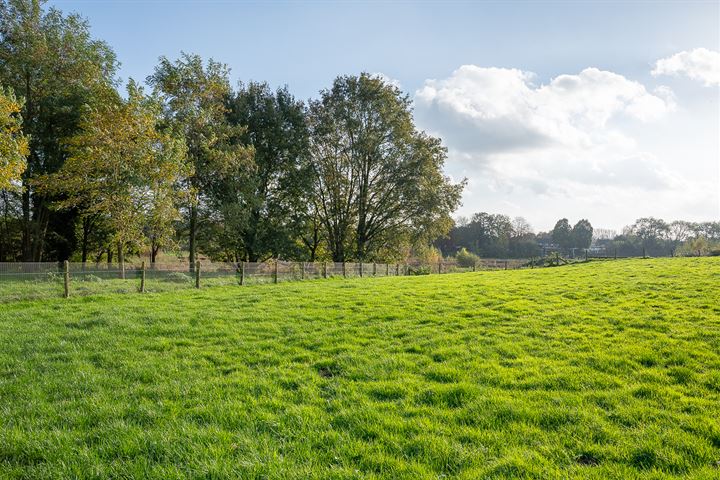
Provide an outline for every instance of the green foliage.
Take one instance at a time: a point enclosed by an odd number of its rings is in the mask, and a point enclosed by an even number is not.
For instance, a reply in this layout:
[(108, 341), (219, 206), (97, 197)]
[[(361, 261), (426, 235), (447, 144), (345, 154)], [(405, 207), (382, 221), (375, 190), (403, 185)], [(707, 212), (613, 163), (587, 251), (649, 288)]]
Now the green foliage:
[(168, 282), (183, 283), (190, 283), (192, 280), (192, 278), (186, 274), (182, 272), (171, 272), (163, 277), (163, 280)]
[(350, 259), (372, 259), (382, 247), (395, 242), (428, 243), (451, 228), (450, 213), (458, 207), (463, 184), (452, 184), (442, 171), (447, 152), (439, 140), (416, 130), (413, 123), (410, 98), (379, 78), (364, 73), (359, 76), (344, 76), (336, 78), (331, 89), (320, 92), (320, 99), (310, 103), (308, 120), (310, 125), (315, 211), (318, 215), (334, 261)]
[[(87, 22), (77, 14), (66, 15), (54, 8), (44, 9), (45, 0), (9, 0), (0, 2), (0, 85), (11, 88), (23, 100), (22, 119), (23, 131), (29, 138), (27, 166), (22, 177), (23, 198), (19, 205), (22, 210), (22, 258), (26, 261), (38, 261), (53, 242), (66, 243), (75, 242), (68, 235), (73, 235), (75, 218), (73, 212), (52, 212), (49, 207), (52, 201), (36, 191), (32, 181), (37, 176), (55, 172), (61, 168), (68, 154), (65, 139), (77, 133), (85, 104), (92, 104), (97, 94), (114, 85), (117, 64), (114, 53), (108, 45), (91, 37)], [(65, 233), (58, 225), (71, 225)]]
[(26, 167), (26, 157), (28, 153), (28, 138), (22, 132), (22, 124), (20, 115), (22, 104), (15, 97), (12, 91), (6, 93), (0, 86), (0, 190), (16, 188)]
[(720, 353), (718, 263), (717, 258), (677, 258), (584, 263), (560, 268), (413, 277), (340, 280), (129, 295), (7, 303), (0, 310), (0, 472), (7, 478), (390, 478), (434, 479), (441, 478), (589, 478), (715, 478), (720, 450)]
[(302, 251), (296, 247), (296, 240), (308, 221), (309, 192), (311, 181), (308, 160), (308, 134), (303, 103), (295, 99), (285, 87), (272, 92), (267, 84), (252, 83), (241, 87), (230, 103), (229, 122), (245, 128), (238, 141), (253, 148), (254, 168), (243, 178), (230, 177), (219, 185), (217, 194), (218, 208), (223, 214), (222, 222), (228, 224), (228, 235), (222, 237), (232, 241), (224, 245), (224, 250), (234, 252), (230, 259), (241, 258), (251, 261), (263, 260), (281, 254), (295, 258), (302, 258)]
[(590, 222), (586, 219), (582, 219), (576, 223), (571, 232), (572, 242), (572, 247), (584, 249), (589, 248), (592, 242), (593, 234), (593, 228)]
[(560, 220), (559, 219), (552, 231), (552, 239), (555, 244), (564, 249), (572, 247), (573, 240), (572, 231), (568, 219), (564, 218)]
[(166, 127), (184, 141), (188, 159), (187, 174), (181, 183), (189, 199), (188, 211), (189, 249), (191, 265), (196, 259), (196, 239), (201, 212), (206, 219), (217, 212), (212, 206), (218, 204), (215, 195), (218, 189), (218, 183), (231, 179), (238, 183), (246, 179), (252, 166), (252, 149), (241, 144), (238, 140), (245, 128), (227, 122), (227, 104), (232, 92), (229, 82), (229, 71), (226, 65), (210, 60), (205, 64), (200, 56), (183, 53), (174, 63), (162, 56), (154, 73), (147, 80), (163, 103)]
[(45, 191), (63, 197), (56, 204), (58, 208), (80, 209), (85, 216), (100, 216), (111, 233), (111, 243), (118, 246), (119, 256), (127, 246), (140, 246), (148, 229), (156, 242), (158, 235), (170, 236), (171, 222), (178, 217), (174, 187), (185, 172), (185, 147), (170, 135), (158, 131), (156, 127), (159, 116), (159, 106), (154, 99), (145, 97), (141, 89), (131, 80), (128, 87), (128, 100), (120, 99), (112, 89), (102, 101), (87, 109), (80, 124), (81, 132), (68, 141), (70, 157), (58, 172), (42, 178), (37, 184)]
[(466, 248), (462, 248), (456, 253), (455, 258), (459, 266), (464, 267), (472, 267), (478, 264), (480, 260), (478, 256), (470, 252)]

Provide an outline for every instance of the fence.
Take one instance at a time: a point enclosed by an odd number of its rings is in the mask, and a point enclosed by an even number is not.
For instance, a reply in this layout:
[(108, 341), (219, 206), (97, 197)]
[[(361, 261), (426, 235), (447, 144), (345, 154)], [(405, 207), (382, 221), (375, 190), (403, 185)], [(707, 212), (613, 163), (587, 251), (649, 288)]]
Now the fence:
[(414, 262), (389, 264), (383, 263), (294, 262), (282, 261), (224, 263), (212, 262), (198, 262), (197, 266), (181, 262), (157, 264), (133, 261), (121, 264), (64, 262), (28, 263), (0, 263), (0, 302), (15, 300), (110, 293), (158, 292), (205, 286), (244, 285), (330, 278), (376, 277), (455, 273), (480, 270), (515, 269), (527, 265), (527, 260), (509, 259), (483, 259), (474, 266), (463, 267), (452, 261), (444, 261), (431, 264)]

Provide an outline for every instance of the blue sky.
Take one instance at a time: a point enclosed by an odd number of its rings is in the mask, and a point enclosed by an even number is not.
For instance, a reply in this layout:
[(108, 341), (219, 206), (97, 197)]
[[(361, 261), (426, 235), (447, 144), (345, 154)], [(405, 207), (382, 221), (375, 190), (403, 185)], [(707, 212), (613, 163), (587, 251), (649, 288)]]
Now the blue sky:
[[(467, 177), (470, 183), (459, 214), (486, 211), (524, 216), (539, 229), (549, 228), (558, 217), (588, 218), (598, 227), (619, 228), (637, 217), (649, 215), (697, 220), (720, 218), (720, 138), (718, 116), (718, 85), (691, 78), (687, 70), (656, 70), (656, 61), (701, 48), (714, 52), (720, 50), (720, 2), (456, 2), (365, 1), (343, 2), (140, 1), (120, 0), (49, 2), (65, 11), (77, 11), (89, 19), (94, 35), (112, 44), (122, 65), (121, 77), (146, 78), (162, 54), (174, 59), (183, 50), (221, 61), (231, 66), (234, 81), (263, 80), (275, 86), (287, 84), (295, 95), (305, 100), (329, 85), (336, 75), (365, 71), (381, 73), (399, 83), (416, 100), (418, 125), (445, 139), (450, 153), (446, 172), (456, 178)], [(582, 94), (568, 96), (562, 82), (551, 83), (564, 75)], [(518, 131), (549, 139), (542, 148), (527, 142)], [(495, 134), (503, 137), (506, 149), (487, 149)], [(518, 106), (532, 104), (532, 114)], [(486, 99), (479, 90), (494, 93)], [(514, 88), (499, 88), (508, 81)]]

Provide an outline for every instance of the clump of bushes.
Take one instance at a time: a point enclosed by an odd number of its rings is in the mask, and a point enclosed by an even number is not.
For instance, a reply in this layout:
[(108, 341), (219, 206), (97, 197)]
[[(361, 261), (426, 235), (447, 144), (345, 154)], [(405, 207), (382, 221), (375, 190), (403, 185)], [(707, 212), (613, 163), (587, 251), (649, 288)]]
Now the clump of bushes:
[(470, 252), (465, 248), (463, 247), (456, 253), (455, 258), (458, 266), (463, 267), (471, 267), (479, 263), (480, 259), (476, 254)]
[(408, 274), (411, 275), (429, 275), (431, 272), (431, 268), (428, 266), (421, 266), (423, 265), (415, 267), (411, 266), (408, 267)]
[(171, 272), (165, 276), (164, 280), (168, 282), (179, 283), (187, 283), (192, 280), (190, 276), (182, 272)]

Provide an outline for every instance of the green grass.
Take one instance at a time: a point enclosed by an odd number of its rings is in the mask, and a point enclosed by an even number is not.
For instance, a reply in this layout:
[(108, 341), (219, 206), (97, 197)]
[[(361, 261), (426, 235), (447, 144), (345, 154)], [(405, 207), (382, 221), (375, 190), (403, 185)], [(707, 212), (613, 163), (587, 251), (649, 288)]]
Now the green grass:
[(467, 478), (720, 478), (720, 259), (650, 259), (581, 264), (557, 268), (413, 277), (319, 281), (170, 292), (11, 302), (0, 306), (0, 478), (299, 478)]

